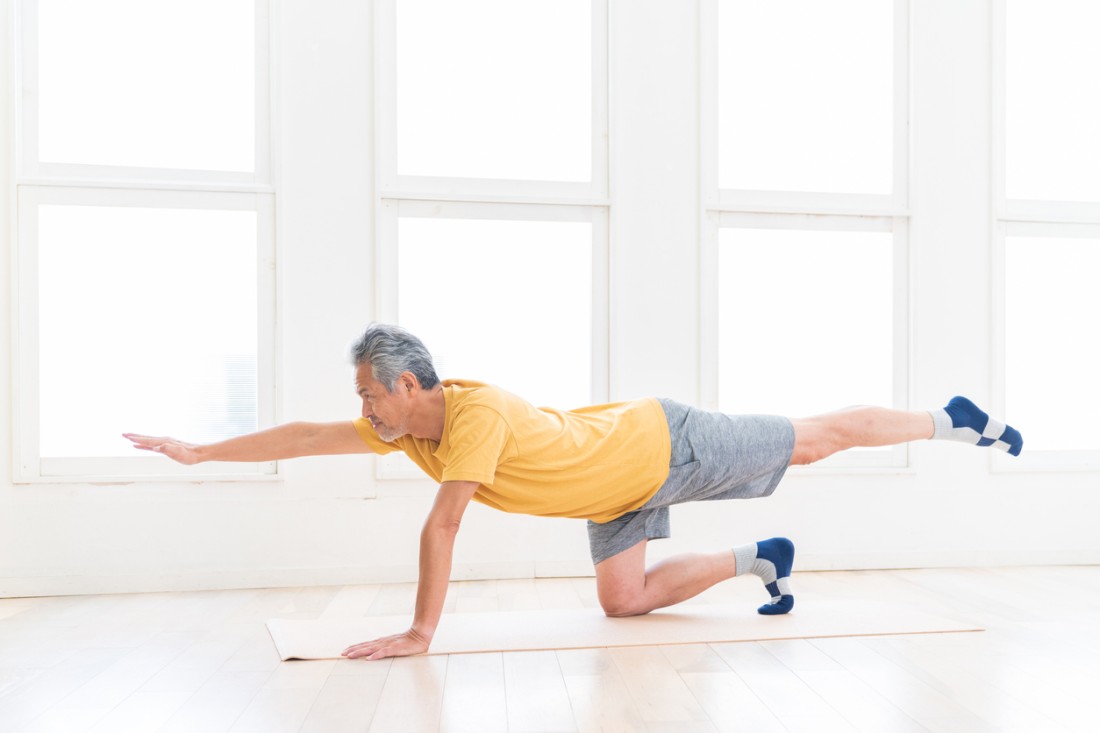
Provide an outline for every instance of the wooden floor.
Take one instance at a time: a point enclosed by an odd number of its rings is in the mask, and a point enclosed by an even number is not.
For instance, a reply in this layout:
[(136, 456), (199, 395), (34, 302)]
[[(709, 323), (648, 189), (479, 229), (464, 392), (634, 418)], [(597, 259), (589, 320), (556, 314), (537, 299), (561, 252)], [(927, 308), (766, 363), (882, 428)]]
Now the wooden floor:
[[(403, 733), (426, 731), (795, 731), (938, 732), (947, 733), (1100, 731), (1100, 567), (886, 571), (796, 574), (792, 583), (797, 598), (880, 596), (985, 625), (984, 633), (437, 656), (380, 661), (279, 662), (263, 624), (268, 619), (411, 612), (415, 589), (411, 584), (0, 600), (0, 731), (212, 732), (221, 731), (376, 731)], [(592, 578), (454, 583), (448, 598), (448, 612), (597, 607)], [(698, 602), (757, 605), (764, 593), (755, 579), (737, 579), (706, 593)]]

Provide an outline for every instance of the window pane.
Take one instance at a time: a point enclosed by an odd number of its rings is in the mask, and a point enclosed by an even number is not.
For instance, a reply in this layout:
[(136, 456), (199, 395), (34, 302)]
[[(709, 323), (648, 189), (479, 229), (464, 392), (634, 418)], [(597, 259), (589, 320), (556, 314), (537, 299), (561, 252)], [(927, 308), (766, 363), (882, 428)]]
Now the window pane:
[(589, 0), (397, 0), (397, 103), (398, 173), (405, 175), (588, 182), (591, 178), (592, 94), (592, 26)]
[(720, 410), (732, 413), (764, 413), (804, 416), (833, 410), (853, 404), (893, 405), (893, 310), (892, 235), (888, 233), (725, 229), (720, 232), (719, 309), (720, 328), (719, 379)]
[(120, 434), (126, 431), (173, 435), (189, 441), (208, 442), (257, 429), (257, 225), (255, 212), (47, 205), (39, 207), (40, 431), (42, 457), (96, 457), (136, 455)]
[(255, 158), (255, 21), (253, 0), (189, 0), (185, 2), (149, 2), (145, 0), (39, 0), (39, 158), (45, 162), (252, 172)]
[(399, 220), (399, 314), (401, 324), (422, 338), (435, 357), (441, 378), (464, 378), (496, 384), (536, 404), (567, 409), (592, 402), (591, 293), (592, 230), (590, 224), (405, 218)]
[(1100, 313), (1100, 292), (1096, 287), (1096, 273), (1100, 272), (1100, 239), (1083, 239), (1028, 237), (1006, 238), (1006, 417), (1016, 424), (1026, 426), (1026, 450), (1100, 449), (1100, 426), (1095, 417), (1100, 410), (1100, 392), (1095, 388), (1096, 376), (1100, 371), (1100, 351), (1095, 334), (1096, 315)]
[(733, 189), (888, 194), (892, 192), (893, 146), (893, 3), (885, 0), (791, 0), (779, 3), (750, 0), (720, 0), (718, 17), (719, 97), (719, 187)]
[(1100, 96), (1095, 78), (1100, 67), (1100, 5), (1093, 0), (1007, 0), (1006, 15), (1006, 196), (1013, 199), (1100, 201)]

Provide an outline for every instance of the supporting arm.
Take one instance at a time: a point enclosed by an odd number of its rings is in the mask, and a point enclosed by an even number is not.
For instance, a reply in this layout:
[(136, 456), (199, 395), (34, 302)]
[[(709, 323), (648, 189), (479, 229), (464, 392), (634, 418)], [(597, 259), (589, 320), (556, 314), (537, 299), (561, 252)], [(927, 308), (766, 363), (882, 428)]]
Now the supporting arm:
[(354, 645), (343, 651), (343, 655), (349, 658), (365, 657), (372, 660), (427, 652), (441, 617), (450, 577), (454, 544), (464, 511), (478, 488), (478, 482), (451, 482), (442, 483), (432, 508), (421, 532), (419, 576), (415, 612), (411, 627), (405, 632)]

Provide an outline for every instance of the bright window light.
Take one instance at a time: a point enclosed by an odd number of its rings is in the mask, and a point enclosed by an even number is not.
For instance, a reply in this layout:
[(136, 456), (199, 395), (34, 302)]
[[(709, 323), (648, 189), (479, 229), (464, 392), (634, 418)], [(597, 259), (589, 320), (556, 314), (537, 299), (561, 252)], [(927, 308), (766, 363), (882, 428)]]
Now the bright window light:
[(589, 182), (592, 174), (592, 10), (589, 0), (400, 0), (397, 4), (397, 167), (400, 175)]
[(257, 429), (257, 217), (255, 212), (56, 205), (43, 205), (38, 208), (40, 443), (42, 457), (90, 457), (135, 456), (135, 451), (120, 435), (124, 432), (171, 435), (194, 442), (210, 442)]
[(883, 232), (852, 232), (724, 229), (720, 232), (719, 277), (719, 403), (723, 412), (780, 414), (795, 417), (817, 414), (856, 404), (893, 405), (893, 275), (892, 234)]
[(1100, 450), (1100, 425), (1095, 418), (1100, 409), (1100, 392), (1094, 387), (1100, 368), (1100, 349), (1095, 334), (1095, 320), (1100, 311), (1100, 292), (1096, 287), (1096, 273), (1100, 271), (1100, 239), (1041, 237), (1007, 237), (1005, 258), (1006, 274), (1006, 420), (1024, 427), (1025, 450)]
[(1011, 199), (1077, 201), (1100, 201), (1100, 100), (1096, 80), (1100, 64), (1100, 4), (1092, 0), (1006, 0), (1006, 196)]
[(38, 58), (39, 160), (54, 163), (251, 172), (255, 167), (255, 17), (253, 0), (189, 0), (185, 2), (150, 2), (146, 0), (38, 0)]
[(536, 404), (566, 409), (592, 403), (592, 231), (590, 223), (403, 218), (399, 219), (399, 323), (422, 338), (435, 357), (441, 378), (464, 378), (496, 384)]
[(788, 0), (784, 2), (761, 2), (757, 0), (720, 0), (718, 12), (719, 187), (736, 189), (838, 193), (887, 194), (892, 193), (894, 89), (893, 32), (893, 2), (886, 0)]

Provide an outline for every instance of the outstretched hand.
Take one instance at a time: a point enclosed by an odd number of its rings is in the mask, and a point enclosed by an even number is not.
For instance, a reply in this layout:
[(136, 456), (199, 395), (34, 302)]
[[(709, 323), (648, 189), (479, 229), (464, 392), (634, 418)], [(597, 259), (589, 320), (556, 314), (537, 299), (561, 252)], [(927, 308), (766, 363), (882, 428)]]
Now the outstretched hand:
[(376, 660), (391, 657), (421, 654), (428, 650), (430, 642), (415, 631), (411, 629), (403, 633), (388, 636), (354, 645), (344, 650), (342, 656), (352, 659), (364, 657), (369, 660)]
[(157, 437), (128, 433), (122, 435), (131, 442), (135, 448), (160, 453), (182, 464), (191, 465), (200, 462), (196, 445), (165, 437)]

